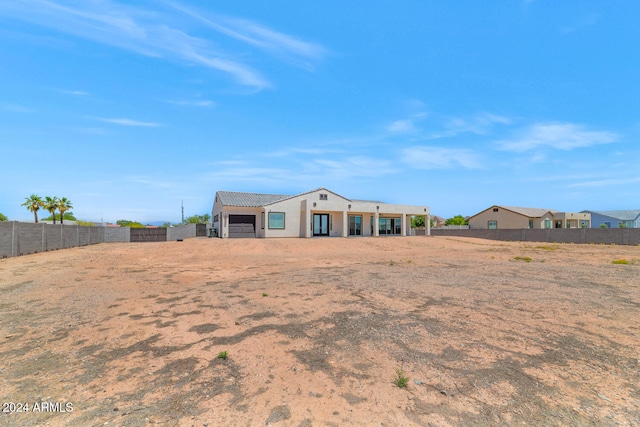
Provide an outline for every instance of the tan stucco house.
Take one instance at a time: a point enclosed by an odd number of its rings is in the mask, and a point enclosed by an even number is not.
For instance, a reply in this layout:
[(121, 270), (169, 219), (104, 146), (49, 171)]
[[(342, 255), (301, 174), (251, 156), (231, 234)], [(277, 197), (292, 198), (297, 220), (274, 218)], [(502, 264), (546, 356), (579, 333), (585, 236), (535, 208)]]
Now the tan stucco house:
[(426, 215), (427, 235), (429, 235), (430, 210), (428, 206), (416, 206), (391, 204), (375, 201), (349, 199), (324, 188), (321, 188), (292, 196), (284, 195), (221, 191), (216, 192), (212, 213), (214, 234), (222, 238), (253, 237), (263, 238), (270, 237), (302, 237), (329, 236), (333, 237), (394, 235), (399, 236), (409, 235), (411, 216)]
[(472, 216), (468, 220), (470, 229), (520, 229), (579, 228), (590, 228), (591, 218), (590, 214), (586, 213), (572, 212), (561, 212), (551, 209), (529, 208), (495, 205)]

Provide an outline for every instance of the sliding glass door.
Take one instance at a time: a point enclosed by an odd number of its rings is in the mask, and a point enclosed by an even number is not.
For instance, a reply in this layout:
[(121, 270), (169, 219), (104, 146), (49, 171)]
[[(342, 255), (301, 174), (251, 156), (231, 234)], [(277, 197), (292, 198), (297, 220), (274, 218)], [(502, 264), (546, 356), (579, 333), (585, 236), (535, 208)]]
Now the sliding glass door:
[(379, 218), (379, 235), (402, 235), (402, 223), (400, 218)]
[(362, 235), (362, 216), (356, 215), (350, 215), (349, 218), (349, 235), (352, 236), (358, 236)]

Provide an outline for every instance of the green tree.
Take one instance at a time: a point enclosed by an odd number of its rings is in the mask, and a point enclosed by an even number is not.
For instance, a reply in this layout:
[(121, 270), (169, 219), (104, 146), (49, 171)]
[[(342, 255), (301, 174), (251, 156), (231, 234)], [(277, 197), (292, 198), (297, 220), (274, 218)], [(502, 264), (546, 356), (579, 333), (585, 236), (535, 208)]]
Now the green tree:
[(425, 227), (425, 218), (427, 217), (420, 215), (411, 218), (411, 228), (421, 228)]
[(8, 217), (5, 215), (1, 213), (0, 214), (0, 222), (4, 221), (8, 221)]
[[(63, 218), (64, 220), (73, 221), (77, 221), (77, 219), (73, 213), (73, 212), (69, 211), (64, 213)], [(56, 213), (40, 220), (45, 221), (52, 221), (54, 217), (56, 220), (60, 220), (60, 213)]]
[(117, 220), (116, 223), (117, 224), (123, 227), (140, 228), (145, 228), (145, 227), (142, 223), (134, 221), (127, 220), (121, 219), (122, 220)]
[[(55, 195), (54, 197), (46, 196), (45, 199), (43, 208), (48, 211), (50, 212), (51, 216), (53, 219), (53, 224), (57, 223), (56, 222), (56, 211), (58, 208), (59, 200)], [(42, 219), (45, 220), (47, 219)]]
[(467, 225), (468, 223), (462, 215), (457, 215), (451, 218), (450, 218), (445, 221), (445, 225)]
[(198, 224), (207, 223), (211, 221), (211, 215), (207, 213), (206, 214), (200, 215), (195, 215), (185, 218), (185, 223), (194, 223)]
[(28, 210), (33, 212), (35, 221), (35, 223), (38, 223), (38, 218), (37, 213), (40, 208), (44, 206), (44, 202), (37, 194), (33, 194), (26, 198), (25, 197), (25, 202), (20, 206), (25, 206)]
[(60, 221), (63, 225), (64, 213), (67, 211), (73, 208), (72, 202), (65, 197), (62, 197), (58, 202), (58, 209), (60, 212)]

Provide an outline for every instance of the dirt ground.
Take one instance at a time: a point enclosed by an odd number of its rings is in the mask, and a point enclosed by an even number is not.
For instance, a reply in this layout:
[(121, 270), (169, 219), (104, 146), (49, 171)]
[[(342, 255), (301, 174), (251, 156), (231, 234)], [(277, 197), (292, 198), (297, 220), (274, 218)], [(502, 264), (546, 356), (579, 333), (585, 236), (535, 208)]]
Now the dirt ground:
[[(440, 237), (264, 239), (223, 240), (200, 238), (181, 242), (104, 244), (0, 260), (0, 392), (3, 402), (0, 425), (141, 426), (335, 426), (364, 425), (393, 426), (605, 425), (640, 426), (640, 247), (506, 242)], [(400, 377), (407, 378), (406, 388), (396, 386)]]

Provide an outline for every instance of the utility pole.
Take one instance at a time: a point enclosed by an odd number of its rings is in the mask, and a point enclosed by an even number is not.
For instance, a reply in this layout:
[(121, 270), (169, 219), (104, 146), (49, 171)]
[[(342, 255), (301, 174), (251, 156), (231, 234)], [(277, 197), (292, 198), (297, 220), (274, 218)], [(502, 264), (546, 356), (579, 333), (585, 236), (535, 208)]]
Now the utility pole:
[(182, 221), (181, 224), (184, 224), (184, 210), (183, 199), (181, 202), (182, 217)]

